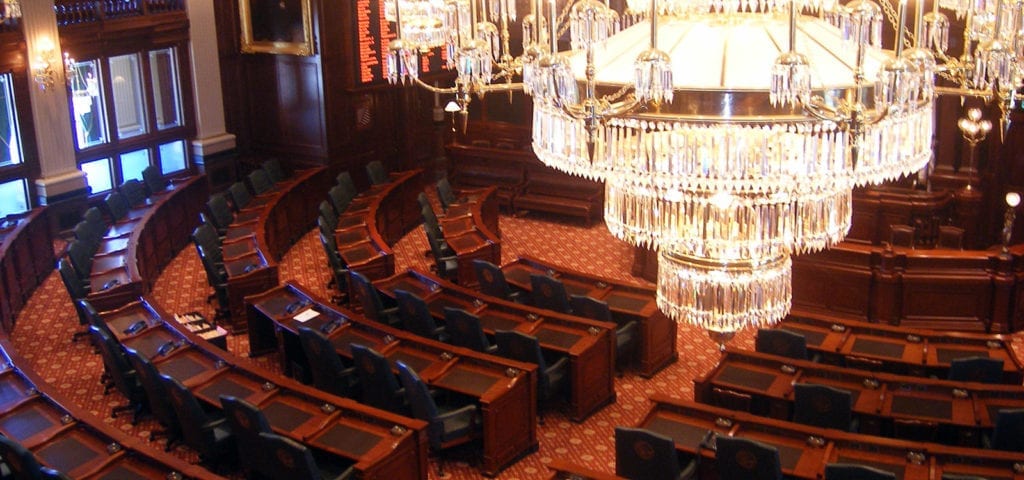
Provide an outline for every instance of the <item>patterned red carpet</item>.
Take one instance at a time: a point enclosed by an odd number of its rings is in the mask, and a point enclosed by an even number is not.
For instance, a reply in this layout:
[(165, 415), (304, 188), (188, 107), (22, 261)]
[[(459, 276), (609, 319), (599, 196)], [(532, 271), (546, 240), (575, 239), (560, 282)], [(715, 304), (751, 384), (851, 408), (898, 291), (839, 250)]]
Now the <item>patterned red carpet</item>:
[[(545, 415), (546, 424), (538, 428), (539, 450), (506, 469), (498, 479), (541, 479), (546, 471), (544, 464), (555, 458), (567, 459), (605, 472), (614, 472), (613, 428), (617, 425), (634, 425), (648, 408), (647, 395), (657, 392), (685, 399), (693, 398), (693, 379), (711, 368), (717, 360), (716, 346), (700, 330), (681, 325), (678, 340), (680, 360), (649, 380), (627, 373), (616, 381), (617, 401), (581, 423), (574, 423), (556, 409)], [(146, 437), (155, 422), (146, 419), (134, 427), (122, 419), (110, 419), (110, 408), (124, 401), (117, 392), (104, 396), (99, 381), (102, 362), (85, 340), (72, 344), (71, 335), (81, 327), (58, 275), (52, 274), (36, 292), (19, 317), (12, 339), (17, 350), (43, 378), (89, 411), (133, 435)], [(611, 237), (601, 222), (589, 227), (537, 218), (518, 218), (501, 216), (503, 262), (512, 260), (519, 254), (527, 254), (568, 267), (614, 278), (636, 280), (628, 275), (632, 252), (629, 246)], [(199, 311), (211, 319), (214, 311), (205, 301), (209, 288), (195, 249), (189, 246), (178, 255), (155, 283), (151, 296), (167, 311), (177, 313)], [(307, 287), (325, 296), (328, 274), (323, 251), (315, 232), (311, 231), (290, 250), (280, 264), (280, 280), (298, 280)], [(415, 229), (395, 246), (398, 269), (410, 267), (427, 270), (431, 260), (422, 256), (427, 247), (422, 229)], [(481, 477), (471, 464), (473, 451), (456, 452), (446, 464), (446, 478), (467, 479)], [(248, 351), (247, 339), (243, 336), (229, 338), (229, 349), (244, 358)], [(752, 348), (752, 332), (742, 332), (730, 344), (744, 348)], [(253, 361), (276, 371), (272, 354)], [(195, 455), (183, 446), (174, 453), (195, 462)], [(1024, 336), (1018, 335), (1014, 342), (1018, 353), (1024, 352)], [(435, 465), (431, 465), (431, 479), (436, 477)]]

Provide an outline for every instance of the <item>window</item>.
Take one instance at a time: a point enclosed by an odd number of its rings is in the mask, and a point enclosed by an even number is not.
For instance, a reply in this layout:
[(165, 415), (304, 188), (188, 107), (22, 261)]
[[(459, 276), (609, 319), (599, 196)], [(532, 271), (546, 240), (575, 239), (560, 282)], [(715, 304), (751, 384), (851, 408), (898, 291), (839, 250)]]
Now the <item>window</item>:
[(25, 178), (0, 183), (0, 217), (23, 212), (29, 210), (29, 206), (28, 191)]
[(19, 132), (15, 108), (11, 74), (0, 75), (0, 167), (22, 163), (22, 157)]
[(13, 73), (2, 73), (0, 77), (0, 218), (13, 214), (25, 212), (33, 206), (29, 195), (28, 180), (29, 169), (24, 163), (24, 153), (18, 114), (15, 80)]
[(79, 165), (85, 173), (93, 194), (101, 194), (130, 179), (141, 179), (141, 171), (153, 164), (165, 175), (187, 170), (189, 164), (186, 140), (190, 133), (183, 108), (181, 69), (178, 47), (163, 47), (149, 50), (75, 62), (70, 73), (71, 102)]

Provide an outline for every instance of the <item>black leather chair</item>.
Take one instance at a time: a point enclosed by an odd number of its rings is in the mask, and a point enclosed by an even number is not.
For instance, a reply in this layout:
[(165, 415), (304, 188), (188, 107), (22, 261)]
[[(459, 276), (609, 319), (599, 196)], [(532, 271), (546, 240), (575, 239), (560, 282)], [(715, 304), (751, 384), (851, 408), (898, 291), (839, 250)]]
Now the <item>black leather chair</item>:
[(482, 328), (479, 317), (462, 309), (448, 307), (444, 307), (444, 312), (447, 330), (450, 337), (450, 343), (454, 345), (459, 346), (483, 353), (497, 354), (497, 346), (490, 343)]
[(268, 466), (266, 477), (276, 479), (342, 480), (353, 478), (354, 472), (354, 465), (344, 463), (340, 461), (336, 464), (331, 463), (325, 465), (315, 460), (310, 450), (305, 446), (286, 437), (271, 433), (259, 433), (263, 448), (257, 453), (264, 456)]
[(267, 172), (261, 169), (257, 169), (249, 173), (247, 177), (253, 192), (257, 195), (261, 195), (272, 191), (275, 187), (274, 183), (271, 179)]
[(130, 220), (132, 212), (131, 207), (124, 195), (119, 192), (111, 192), (104, 198), (104, 204), (107, 208), (107, 212), (113, 220), (115, 222)]
[(162, 374), (160, 378), (165, 388), (171, 406), (178, 418), (184, 443), (198, 452), (201, 462), (208, 463), (215, 467), (230, 459), (235, 452), (234, 439), (224, 417), (220, 415), (212, 416), (207, 413), (189, 389), (173, 378)]
[(330, 202), (336, 213), (338, 215), (345, 213), (353, 197), (346, 193), (342, 187), (338, 185), (334, 185), (328, 192), (328, 195)]
[(471, 262), (479, 285), (480, 291), (487, 295), (511, 301), (522, 302), (522, 292), (514, 291), (508, 283), (506, 278), (500, 267), (486, 260), (476, 259)]
[(716, 437), (716, 462), (720, 480), (782, 480), (781, 463), (778, 448), (748, 439), (722, 435)]
[(889, 472), (865, 465), (841, 463), (831, 463), (826, 465), (824, 475), (824, 480), (895, 480), (896, 476), (893, 472)]
[(278, 159), (274, 158), (264, 161), (261, 165), (262, 169), (266, 172), (272, 182), (276, 184), (285, 180), (289, 177), (284, 171)]
[(852, 416), (852, 396), (850, 392), (829, 386), (816, 384), (798, 383), (794, 386), (794, 406), (793, 421), (801, 424), (852, 432), (856, 432), (857, 426)]
[(616, 322), (607, 303), (588, 296), (578, 295), (570, 295), (570, 305), (574, 315), (603, 322), (616, 323), (616, 362), (619, 367), (630, 362), (635, 356), (640, 338), (639, 326), (636, 321), (630, 321), (620, 324)]
[(309, 366), (315, 387), (326, 392), (343, 397), (358, 398), (357, 392), (358, 378), (356, 368), (345, 365), (328, 338), (321, 332), (305, 327), (299, 327), (299, 340)]
[(373, 349), (357, 344), (351, 344), (350, 347), (356, 369), (358, 374), (362, 392), (362, 403), (400, 414), (404, 414), (409, 411), (405, 403), (405, 394), (393, 372), (390, 364), (387, 359)]
[(567, 314), (571, 313), (571, 308), (567, 292), (563, 283), (559, 280), (546, 275), (534, 274), (530, 275), (532, 291), (531, 294), (533, 305), (538, 308), (545, 309)]
[(120, 414), (126, 412), (132, 412), (131, 425), (135, 424), (144, 412), (145, 406), (145, 393), (135, 371), (127, 359), (118, 342), (101, 329), (91, 324), (89, 329), (92, 336), (94, 345), (99, 349), (105, 369), (117, 390), (128, 400), (127, 404), (113, 407), (111, 417), (115, 418)]
[(781, 356), (799, 360), (809, 360), (806, 338), (801, 334), (780, 328), (768, 329), (763, 328), (757, 330), (757, 335), (755, 339), (755, 350), (758, 352)]
[(985, 447), (998, 450), (1017, 452), (1024, 452), (1024, 409), (1003, 409), (998, 411), (993, 431), (991, 437), (983, 437)]
[(372, 185), (379, 185), (389, 183), (390, 179), (386, 169), (382, 162), (377, 159), (366, 164), (365, 169), (369, 180)]
[[(87, 286), (79, 279), (67, 259), (62, 258), (57, 261), (57, 268), (59, 275), (72, 302), (75, 304), (77, 300), (85, 298), (88, 294)], [(82, 325), (83, 329), (74, 333), (72, 337), (72, 341), (76, 341), (80, 338), (89, 334), (87, 329), (88, 321), (83, 312), (78, 309), (76, 304), (76, 313), (78, 314), (80, 325)]]
[(192, 231), (191, 238), (195, 247), (203, 247), (205, 254), (210, 256), (212, 261), (217, 265), (219, 270), (223, 270), (223, 254), (219, 237), (215, 228), (209, 222), (203, 222)]
[(694, 478), (697, 472), (696, 458), (688, 462), (686, 468), (682, 468), (672, 439), (645, 429), (616, 426), (615, 431), (616, 475), (631, 480), (680, 480)]
[(333, 286), (336, 290), (331, 299), (333, 303), (340, 304), (347, 303), (349, 287), (348, 286), (349, 270), (344, 260), (338, 252), (335, 243), (334, 238), (325, 234), (322, 229), (317, 233), (324, 251), (328, 266), (331, 272), (331, 280), (328, 284), (328, 288)]
[(5, 477), (15, 480), (39, 480), (47, 478), (61, 478), (59, 477), (52, 477), (57, 473), (51, 470), (44, 474), (43, 470), (50, 470), (42, 467), (33, 453), (21, 444), (13, 439), (4, 436), (0, 436), (0, 456), (3, 460), (3, 464), (9, 469), (9, 476)]
[(247, 478), (253, 477), (253, 473), (265, 476), (270, 476), (270, 467), (263, 441), (260, 437), (260, 433), (273, 433), (268, 421), (263, 413), (259, 408), (244, 400), (231, 396), (221, 396), (220, 400), (227, 423), (235, 439), (238, 458), (245, 460), (240, 463), (247, 474)]
[(354, 193), (354, 194), (359, 192), (349, 172), (347, 171), (341, 171), (336, 177), (336, 184), (342, 187), (346, 190)]
[(464, 197), (461, 198), (455, 195), (454, 191), (447, 177), (444, 177), (436, 182), (436, 190), (439, 200), (439, 201), (445, 213), (452, 204), (463, 203), (467, 202), (469, 200)]
[(403, 322), (403, 329), (422, 337), (447, 343), (449, 338), (444, 325), (437, 325), (425, 301), (414, 294), (404, 290), (399, 289), (394, 291), (398, 304), (399, 312)]
[(378, 291), (369, 279), (360, 273), (354, 270), (350, 270), (349, 275), (356, 294), (359, 298), (364, 314), (372, 320), (392, 326), (398, 326), (401, 322), (397, 306), (385, 306), (383, 301)]
[(235, 212), (239, 212), (247, 208), (257, 207), (263, 203), (263, 201), (257, 199), (254, 203), (254, 199), (250, 192), (243, 182), (235, 182), (228, 188), (228, 195), (230, 198), (232, 206)]
[(500, 330), (495, 332), (498, 354), (503, 357), (528, 363), (532, 363), (538, 366), (537, 394), (538, 402), (546, 402), (567, 385), (568, 381), (568, 357), (564, 355), (548, 358), (544, 355), (537, 338), (517, 331), (510, 331)]
[(424, 223), (424, 231), (429, 245), (431, 249), (431, 253), (434, 258), (434, 265), (430, 268), (437, 273), (440, 277), (454, 281), (457, 280), (458, 264), (457, 258), (453, 252), (446, 252), (447, 244), (443, 239), (436, 236), (436, 232), (434, 232)]
[(170, 183), (167, 179), (163, 177), (159, 169), (155, 165), (150, 165), (143, 170), (142, 173), (143, 181), (148, 191), (150, 196), (166, 191)]
[(158, 422), (160, 429), (151, 430), (149, 441), (153, 441), (158, 438), (166, 438), (165, 451), (169, 451), (182, 437), (181, 426), (176, 413), (170, 403), (166, 388), (155, 366), (147, 359), (131, 349), (126, 349), (125, 355), (135, 371), (140, 382), (145, 392), (148, 410)]
[[(77, 311), (81, 313), (85, 319), (88, 325), (96, 327), (110, 338), (115, 340), (116, 344), (117, 335), (110, 329), (110, 327), (90, 302), (85, 299), (79, 299), (74, 302)], [(118, 343), (119, 349), (121, 345)]]
[(444, 478), (443, 461), (440, 456), (444, 450), (470, 441), (479, 435), (481, 423), (477, 406), (473, 403), (463, 404), (437, 404), (431, 395), (427, 386), (414, 371), (399, 360), (396, 364), (404, 391), (414, 417), (428, 423), (427, 432), (430, 450), (439, 456), (438, 467), (438, 476)]
[(216, 264), (216, 253), (210, 253), (201, 245), (196, 245), (197, 251), (206, 274), (209, 285), (214, 289), (213, 294), (207, 298), (208, 302), (213, 299), (217, 300), (216, 310), (214, 321), (230, 317), (230, 300), (228, 294), (227, 287), (228, 281), (226, 272)]
[(1003, 374), (1004, 360), (986, 357), (965, 357), (955, 359), (951, 361), (950, 367), (948, 375), (948, 380), (964, 382), (975, 382), (995, 384), (1001, 383)]
[(148, 203), (147, 195), (145, 186), (138, 179), (130, 179), (122, 183), (118, 188), (119, 192), (123, 195), (130, 208), (137, 208), (146, 206)]
[[(236, 222), (243, 223), (258, 219), (258, 212), (243, 212), (236, 216), (224, 194), (213, 194), (207, 202), (207, 208), (210, 215), (208, 218), (210, 223), (216, 228), (220, 236), (224, 237), (231, 225)], [(252, 232), (244, 229), (237, 229), (242, 233), (247, 235)]]
[(87, 281), (92, 274), (93, 256), (87, 244), (78, 240), (73, 240), (68, 244), (67, 256), (74, 270), (77, 277), (82, 281)]
[(331, 203), (325, 200), (320, 202), (318, 206), (319, 213), (318, 218), (318, 225), (322, 231), (329, 232), (333, 238), (333, 233), (338, 227), (338, 215)]

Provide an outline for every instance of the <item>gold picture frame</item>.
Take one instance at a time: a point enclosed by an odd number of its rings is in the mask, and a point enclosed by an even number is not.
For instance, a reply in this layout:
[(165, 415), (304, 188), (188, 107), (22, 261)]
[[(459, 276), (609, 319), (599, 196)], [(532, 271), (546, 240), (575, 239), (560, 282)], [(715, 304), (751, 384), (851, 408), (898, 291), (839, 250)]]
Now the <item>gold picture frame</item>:
[(262, 53), (310, 56), (314, 54), (314, 45), (312, 23), (311, 0), (239, 0), (239, 10), (241, 22), (241, 53)]

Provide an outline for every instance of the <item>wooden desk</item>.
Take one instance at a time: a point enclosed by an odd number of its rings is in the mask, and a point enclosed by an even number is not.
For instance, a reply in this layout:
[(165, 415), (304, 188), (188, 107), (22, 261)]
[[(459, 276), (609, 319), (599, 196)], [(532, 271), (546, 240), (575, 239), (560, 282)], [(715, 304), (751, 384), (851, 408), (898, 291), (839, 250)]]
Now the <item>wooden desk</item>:
[[(297, 284), (291, 282), (264, 293), (248, 298), (249, 331), (251, 350), (257, 352), (279, 351), (284, 366), (298, 374), (309, 365), (297, 338), (298, 327), (303, 326), (324, 331), (329, 324), (334, 327), (327, 335), (340, 355), (351, 358), (350, 345), (356, 343), (373, 348), (393, 362), (400, 360), (412, 367), (430, 387), (456, 392), (478, 400), (483, 420), (483, 464), (480, 469), (487, 475), (495, 475), (512, 462), (537, 448), (536, 429), (536, 366), (482, 354), (466, 349), (424, 339), (404, 331), (388, 327), (322, 301)], [(317, 316), (305, 322), (294, 320), (295, 316), (310, 309), (319, 312)]]
[(620, 477), (609, 473), (599, 472), (589, 468), (575, 464), (567, 460), (559, 458), (553, 458), (546, 466), (550, 474), (545, 478), (548, 480), (625, 480)]
[(752, 439), (778, 448), (783, 472), (787, 477), (812, 480), (822, 478), (826, 464), (838, 462), (861, 463), (895, 473), (898, 480), (938, 480), (943, 473), (957, 473), (1004, 479), (1024, 480), (1024, 462), (1018, 453), (955, 447), (870, 436), (816, 428), (676, 399), (658, 394), (650, 398), (654, 404), (638, 425), (674, 439), (678, 451), (692, 456), (700, 455), (705, 459), (701, 463), (702, 472), (715, 469), (715, 453), (713, 449), (716, 436), (727, 435)]
[(546, 274), (562, 281), (570, 294), (588, 295), (607, 302), (617, 323), (621, 325), (631, 321), (638, 323), (640, 333), (638, 355), (640, 374), (646, 378), (650, 378), (664, 367), (674, 362), (678, 357), (676, 342), (677, 324), (668, 318), (657, 308), (655, 287), (621, 282), (568, 269), (528, 256), (522, 256), (515, 261), (501, 266), (509, 284), (527, 292), (532, 291), (530, 274)]
[[(124, 346), (135, 350), (152, 361), (159, 371), (180, 381), (202, 401), (220, 409), (220, 395), (231, 395), (247, 400), (263, 410), (275, 432), (289, 437), (311, 448), (352, 460), (360, 478), (387, 479), (427, 479), (427, 444), (425, 423), (373, 408), (305, 386), (293, 380), (252, 365), (216, 347), (190, 332), (161, 309), (144, 298), (117, 311), (103, 312), (103, 317)], [(144, 320), (148, 327), (134, 334), (126, 335), (120, 327)], [(346, 432), (345, 437), (335, 437), (334, 432)]]
[(833, 316), (795, 310), (778, 326), (805, 336), (809, 350), (820, 354), (823, 362), (839, 365), (845, 364), (845, 357), (851, 356), (871, 359), (882, 363), (884, 371), (908, 375), (947, 378), (952, 359), (977, 356), (994, 358), (1004, 360), (1002, 383), (1020, 385), (1024, 379), (1024, 370), (1013, 349), (1010, 339), (1002, 335), (954, 332), (943, 332), (854, 321)]
[(498, 228), (498, 209), (497, 187), (493, 186), (488, 188), (475, 190), (467, 202), (450, 206), (446, 216), (438, 219), (447, 243), (455, 253), (458, 266), (455, 281), (464, 286), (475, 286), (477, 282), (472, 262), (476, 259), (482, 259), (496, 264), (501, 262), (501, 249), (500, 232)]
[(424, 189), (424, 169), (416, 169), (409, 171), (390, 173), (391, 181), (358, 194), (341, 214), (335, 236), (338, 252), (348, 267), (372, 279), (385, 278), (394, 274), (395, 262), (391, 246), (422, 221), (415, 197)]
[(308, 227), (314, 224), (318, 212), (316, 205), (327, 192), (329, 180), (324, 166), (296, 172), (292, 177), (276, 186), (274, 190), (256, 197), (257, 206), (240, 212), (227, 234), (223, 246), (225, 250), (242, 242), (253, 247), (252, 251), (230, 259), (225, 255), (225, 266), (228, 276), (228, 290), (230, 317), (228, 328), (234, 333), (244, 332), (246, 326), (244, 297), (274, 287), (279, 283), (278, 270), (278, 260), (296, 240), (308, 231)]
[(948, 381), (862, 371), (729, 348), (716, 367), (695, 380), (695, 399), (700, 402), (714, 403), (713, 387), (750, 394), (754, 404), (753, 413), (783, 420), (791, 419), (794, 407), (794, 385), (798, 383), (821, 384), (849, 391), (853, 401), (852, 408), (854, 417), (859, 419), (860, 433), (893, 437), (899, 433), (893, 426), (894, 420), (907, 420), (933, 423), (948, 435), (940, 435), (936, 442), (980, 448), (982, 434), (991, 432), (994, 426), (994, 412), (1001, 408), (1024, 408), (1024, 387)]
[(13, 350), (6, 337), (0, 339), (0, 354), (3, 364), (0, 368), (0, 433), (17, 441), (33, 452), (43, 465), (60, 471), (74, 478), (107, 478), (118, 475), (122, 478), (172, 478), (176, 475), (196, 479), (220, 479), (221, 477), (148, 445), (141, 439), (126, 434), (67, 400), (33, 372), (21, 368), (25, 363)]
[(0, 235), (0, 330), (9, 334), (13, 329), (16, 318), (21, 309), (34, 291), (54, 269), (54, 258), (52, 252), (53, 241), (49, 226), (48, 212), (46, 207), (39, 207), (19, 216), (9, 216), (1, 222)]
[(462, 308), (479, 316), (485, 332), (492, 335), (495, 330), (512, 329), (537, 337), (544, 350), (568, 356), (570, 364), (569, 415), (575, 421), (581, 421), (615, 399), (614, 372), (615, 324), (593, 321), (518, 304), (490, 297), (431, 275), (411, 269), (391, 278), (375, 282), (375, 286), (386, 295), (393, 297), (396, 289), (407, 290), (423, 298), (440, 323), (444, 323), (443, 308), (447, 306)]

